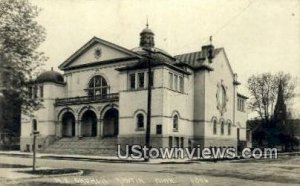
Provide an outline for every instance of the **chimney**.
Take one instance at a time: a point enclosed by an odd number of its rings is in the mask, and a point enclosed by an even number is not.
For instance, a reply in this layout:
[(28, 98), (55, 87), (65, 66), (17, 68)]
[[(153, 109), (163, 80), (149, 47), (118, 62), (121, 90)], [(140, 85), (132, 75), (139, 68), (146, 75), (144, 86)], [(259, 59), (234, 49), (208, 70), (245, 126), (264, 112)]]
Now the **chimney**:
[(212, 60), (214, 57), (214, 47), (211, 43), (210, 45), (206, 45), (202, 46), (202, 50), (203, 56), (204, 58), (208, 58), (209, 62), (212, 62)]

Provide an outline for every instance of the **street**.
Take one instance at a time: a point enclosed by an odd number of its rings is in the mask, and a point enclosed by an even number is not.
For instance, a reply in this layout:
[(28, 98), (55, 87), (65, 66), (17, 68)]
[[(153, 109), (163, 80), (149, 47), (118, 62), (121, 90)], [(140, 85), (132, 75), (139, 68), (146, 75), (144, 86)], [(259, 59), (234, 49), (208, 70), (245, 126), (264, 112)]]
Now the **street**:
[[(84, 170), (83, 176), (61, 176), (23, 179), (10, 179), (4, 178), (1, 174), (0, 179), (1, 185), (7, 185), (11, 184), (16, 185), (92, 185), (273, 185), (288, 185), (286, 183), (300, 185), (300, 156), (286, 156), (276, 160), (258, 160), (236, 161), (202, 162), (198, 162), (179, 164), (128, 163), (114, 163), (68, 160), (44, 159), (37, 159), (37, 167), (66, 168), (72, 168)], [(31, 166), (32, 162), (31, 158), (16, 157), (0, 156), (0, 164), (25, 165)]]

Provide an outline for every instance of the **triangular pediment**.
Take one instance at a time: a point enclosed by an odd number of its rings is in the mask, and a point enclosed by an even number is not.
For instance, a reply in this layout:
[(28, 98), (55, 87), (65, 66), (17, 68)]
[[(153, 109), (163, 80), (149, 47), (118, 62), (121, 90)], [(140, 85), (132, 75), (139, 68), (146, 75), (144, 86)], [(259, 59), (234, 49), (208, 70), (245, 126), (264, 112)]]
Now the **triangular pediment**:
[(94, 36), (91, 40), (84, 45), (59, 66), (60, 70), (65, 70), (69, 68), (82, 66), (90, 64), (97, 63), (101, 64), (101, 61), (105, 62), (109, 61), (113, 61), (116, 60), (121, 61), (121, 59), (136, 58), (137, 58), (141, 57), (137, 54), (127, 49), (117, 45), (101, 39)]

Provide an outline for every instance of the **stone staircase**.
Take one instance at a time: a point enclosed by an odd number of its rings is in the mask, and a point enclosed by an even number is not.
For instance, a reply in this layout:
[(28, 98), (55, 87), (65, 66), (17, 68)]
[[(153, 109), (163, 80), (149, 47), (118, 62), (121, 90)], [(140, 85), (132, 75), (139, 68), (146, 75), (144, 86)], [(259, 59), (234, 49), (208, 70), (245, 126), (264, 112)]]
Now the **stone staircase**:
[(117, 138), (113, 137), (108, 137), (101, 139), (99, 139), (95, 137), (84, 137), (80, 139), (79, 139), (75, 137), (71, 138), (62, 138), (56, 141), (51, 145), (42, 151), (42, 153), (56, 154), (81, 155), (89, 155), (108, 156), (116, 156), (117, 154)]

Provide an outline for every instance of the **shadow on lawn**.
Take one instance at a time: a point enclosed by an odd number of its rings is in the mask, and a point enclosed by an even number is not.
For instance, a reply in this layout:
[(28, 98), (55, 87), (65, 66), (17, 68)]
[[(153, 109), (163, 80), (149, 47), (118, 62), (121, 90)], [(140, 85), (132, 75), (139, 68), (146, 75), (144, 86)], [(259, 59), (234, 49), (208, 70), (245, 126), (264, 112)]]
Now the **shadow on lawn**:
[(0, 164), (0, 168), (27, 168), (32, 166), (23, 165), (15, 164), (14, 164)]

